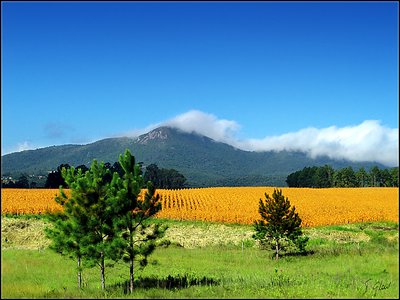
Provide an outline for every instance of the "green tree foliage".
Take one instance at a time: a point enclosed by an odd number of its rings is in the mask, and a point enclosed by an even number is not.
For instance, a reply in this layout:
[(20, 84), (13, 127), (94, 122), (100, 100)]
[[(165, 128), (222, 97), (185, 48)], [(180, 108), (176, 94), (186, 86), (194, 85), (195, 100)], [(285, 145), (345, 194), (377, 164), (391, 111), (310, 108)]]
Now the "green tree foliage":
[(49, 248), (63, 255), (68, 255), (70, 258), (77, 259), (78, 288), (82, 288), (82, 266), (81, 262), (83, 254), (85, 233), (83, 229), (80, 225), (79, 218), (80, 216), (74, 206), (72, 201), (65, 201), (67, 197), (61, 187), (60, 190), (60, 195), (55, 198), (56, 202), (63, 206), (63, 211), (51, 214), (47, 214), (47, 218), (53, 226), (45, 228), (46, 235), (51, 241)]
[(147, 181), (151, 181), (156, 188), (160, 188), (160, 170), (157, 165), (153, 163), (153, 164), (148, 165), (145, 170), (144, 177), (144, 179), (147, 183)]
[(381, 170), (381, 186), (388, 187), (392, 186), (392, 177), (390, 171), (388, 169), (385, 169)]
[(51, 219), (56, 229), (49, 235), (54, 243), (53, 248), (60, 252), (71, 253), (79, 258), (85, 258), (89, 265), (97, 264), (100, 268), (101, 285), (103, 290), (105, 287), (105, 258), (116, 259), (117, 245), (114, 241), (115, 235), (113, 223), (115, 217), (112, 200), (113, 198), (110, 192), (109, 183), (104, 180), (109, 170), (105, 168), (104, 163), (99, 164), (94, 159), (90, 169), (83, 174), (82, 171), (75, 172), (74, 168), (62, 168), (62, 176), (71, 190), (71, 196), (69, 199), (60, 186), (60, 196), (55, 200), (65, 208), (63, 214)]
[(357, 182), (355, 173), (351, 166), (348, 167), (344, 168), (343, 168), (337, 171), (334, 176), (335, 184), (336, 187), (355, 187), (357, 186)]
[(174, 169), (159, 169), (156, 164), (149, 164), (146, 168), (144, 175), (144, 182), (151, 181), (156, 188), (165, 189), (175, 189), (184, 188), (186, 185), (186, 178), (180, 173)]
[(25, 174), (21, 174), (18, 179), (19, 180), (9, 180), (3, 181), (2, 179), (1, 186), (3, 188), (21, 188), (25, 189), (30, 188), (34, 188), (36, 184), (35, 182), (29, 183), (28, 176)]
[[(82, 225), (86, 223), (86, 215), (81, 213), (82, 209), (74, 196), (79, 192), (73, 188), (72, 192), (72, 196), (69, 200), (65, 193), (61, 184), (59, 188), (60, 193), (55, 197), (55, 201), (63, 207), (63, 211), (46, 215), (52, 226), (45, 229), (46, 236), (51, 240), (50, 249), (51, 249), (63, 255), (67, 255), (71, 258), (77, 259), (78, 273), (78, 287), (81, 288), (82, 282), (82, 277), (81, 273), (82, 267), (81, 260), (84, 255), (86, 232), (88, 228)], [(74, 172), (74, 167), (71, 171), (69, 165), (67, 170), (64, 166), (63, 172), (63, 176), (67, 177), (67, 181), (71, 184), (76, 181), (81, 180), (84, 176), (83, 172), (84, 168), (81, 168), (78, 172)]]
[(83, 174), (90, 169), (85, 165), (82, 164), (82, 165), (77, 166), (75, 169), (76, 172), (80, 170), (81, 170), (81, 171)]
[(375, 166), (370, 170), (371, 186), (375, 187), (379, 187), (381, 184), (382, 179), (381, 178), (381, 170), (377, 167)]
[(22, 174), (19, 178), (17, 182), (16, 183), (16, 187), (19, 188), (28, 188), (30, 187), (28, 177), (24, 174)]
[(326, 165), (321, 167), (306, 167), (301, 170), (292, 173), (287, 176), (286, 182), (289, 187), (309, 187), (318, 188), (341, 187), (370, 187), (368, 186), (377, 187), (398, 187), (398, 167), (388, 169), (386, 168), (381, 170), (376, 166), (372, 167), (368, 172), (362, 167), (355, 172), (352, 167), (348, 167), (337, 170), (335, 170), (330, 166)]
[(302, 221), (297, 212), (295, 212), (295, 206), (291, 207), (290, 202), (287, 197), (285, 198), (281, 190), (274, 189), (272, 197), (265, 193), (265, 203), (261, 198), (259, 202), (259, 212), (261, 216), (262, 220), (256, 220), (254, 224), (254, 228), (256, 232), (253, 236), (254, 239), (259, 240), (262, 247), (267, 247), (273, 249), (275, 253), (275, 258), (278, 259), (280, 253), (285, 251), (289, 247), (294, 246), (297, 251), (304, 253), (308, 238), (302, 235), (301, 224)]
[(365, 187), (369, 186), (370, 178), (368, 174), (364, 168), (362, 166), (355, 174), (357, 185), (359, 187)]
[(320, 167), (316, 170), (314, 179), (315, 185), (316, 187), (323, 188), (328, 188), (333, 186), (334, 184), (334, 175), (335, 171), (332, 167), (328, 165), (324, 165), (323, 167)]
[(294, 173), (288, 175), (286, 182), (291, 187), (316, 187), (317, 185), (317, 172), (318, 168), (316, 167), (306, 167), (302, 169), (304, 170), (294, 172)]
[(113, 175), (114, 171), (115, 173), (116, 171), (121, 178), (124, 174), (124, 171), (119, 161), (115, 162), (114, 163), (110, 168), (110, 171)]
[(147, 264), (147, 258), (153, 251), (159, 238), (163, 236), (165, 228), (159, 225), (150, 223), (149, 218), (155, 215), (161, 208), (161, 203), (151, 182), (147, 182), (147, 189), (145, 193), (140, 192), (144, 184), (140, 164), (135, 164), (135, 159), (127, 149), (124, 156), (120, 155), (120, 166), (123, 172), (122, 178), (116, 170), (111, 176), (110, 167), (93, 159), (90, 169), (83, 173), (83, 167), (76, 171), (74, 167), (62, 168), (61, 173), (66, 185), (71, 189), (71, 197), (67, 196), (60, 185), (60, 195), (55, 197), (55, 201), (63, 206), (63, 211), (55, 214), (49, 214), (49, 220), (52, 226), (46, 228), (46, 234), (51, 240), (51, 249), (78, 260), (78, 286), (81, 287), (82, 278), (81, 273), (82, 266), (81, 261), (90, 266), (98, 265), (100, 269), (101, 287), (105, 290), (105, 271), (106, 261), (112, 263), (122, 258), (130, 263), (131, 292), (133, 288), (133, 260), (139, 261), (142, 268)]
[(10, 180), (2, 180), (1, 184), (1, 188), (16, 188), (16, 185), (15, 187), (16, 183), (14, 181)]
[(114, 223), (116, 230), (119, 234), (119, 249), (124, 261), (129, 263), (130, 274), (129, 281), (129, 289), (132, 294), (134, 286), (134, 261), (137, 260), (142, 268), (147, 265), (147, 258), (154, 250), (156, 246), (156, 242), (163, 236), (166, 228), (154, 223), (150, 223), (149, 219), (157, 213), (161, 208), (161, 204), (158, 194), (155, 194), (155, 189), (150, 181), (147, 182), (147, 189), (145, 193), (141, 195), (141, 189), (144, 183), (140, 165), (135, 163), (135, 159), (127, 149), (122, 157), (120, 154), (119, 162), (124, 172), (122, 178), (114, 175), (112, 183), (112, 188), (114, 189), (116, 208), (116, 213), (118, 217), (114, 219)]
[(399, 185), (399, 168), (397, 167), (393, 168), (392, 168), (390, 172), (391, 176), (391, 182), (393, 187), (398, 187)]
[(33, 181), (30, 183), (30, 188), (34, 189), (37, 188), (37, 182)]
[(71, 165), (67, 164), (62, 164), (58, 166), (56, 171), (53, 171), (48, 174), (45, 185), (45, 188), (57, 188), (57, 189), (61, 186), (65, 188), (67, 188), (67, 184), (62, 176), (61, 172), (63, 168), (69, 169)]
[(176, 170), (174, 169), (161, 169), (161, 181), (160, 188), (169, 189), (175, 189), (184, 188), (186, 185), (186, 178), (180, 173)]

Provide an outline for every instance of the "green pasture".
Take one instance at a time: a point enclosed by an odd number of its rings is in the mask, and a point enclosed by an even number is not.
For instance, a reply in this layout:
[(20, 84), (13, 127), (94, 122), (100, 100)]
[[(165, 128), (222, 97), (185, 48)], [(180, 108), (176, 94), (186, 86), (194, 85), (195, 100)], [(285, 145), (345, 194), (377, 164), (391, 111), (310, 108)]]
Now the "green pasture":
[(158, 220), (169, 225), (165, 238), (171, 242), (170, 246), (158, 248), (150, 257), (148, 266), (143, 269), (136, 268), (135, 282), (136, 288), (132, 295), (126, 293), (126, 281), (129, 275), (128, 266), (120, 262), (112, 267), (106, 267), (106, 289), (103, 293), (100, 288), (100, 276), (98, 268), (83, 269), (83, 290), (77, 289), (76, 262), (53, 252), (47, 248), (48, 242), (43, 234), (43, 229), (46, 224), (42, 218), (18, 218), (2, 216), (1, 285), (1, 298), (394, 298), (399, 298), (399, 255), (398, 224), (389, 222), (377, 222), (308, 228), (304, 230), (310, 239), (307, 249), (309, 253), (305, 256), (286, 256), (275, 262), (268, 251), (260, 250), (252, 238), (252, 226), (232, 225), (217, 223)]

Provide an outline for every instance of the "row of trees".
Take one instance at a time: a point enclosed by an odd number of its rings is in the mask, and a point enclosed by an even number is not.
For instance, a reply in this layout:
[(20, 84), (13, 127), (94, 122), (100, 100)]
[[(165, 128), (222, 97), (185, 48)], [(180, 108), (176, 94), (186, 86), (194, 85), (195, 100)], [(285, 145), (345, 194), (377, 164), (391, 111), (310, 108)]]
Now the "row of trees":
[(15, 181), (11, 180), (3, 181), (2, 179), (2, 188), (35, 188), (37, 187), (37, 183), (33, 181), (30, 183), (27, 175), (23, 174), (21, 174), (21, 176)]
[[(182, 188), (186, 187), (186, 178), (180, 173), (174, 169), (157, 168), (159, 167), (155, 164), (151, 164), (146, 167), (143, 175), (144, 179), (144, 182), (151, 181), (155, 188), (164, 189), (175, 189)], [(70, 168), (70, 165), (66, 164), (62, 164), (56, 168), (58, 169), (48, 174), (45, 185), (45, 188), (59, 188), (60, 185), (67, 189), (68, 186), (62, 176), (61, 172), (62, 168)], [(124, 175), (124, 171), (119, 161), (113, 164), (107, 163), (104, 164), (105, 168), (109, 170), (112, 175), (116, 171), (120, 177)], [(76, 173), (80, 168), (84, 174), (88, 169), (85, 165), (81, 165), (75, 168)], [(139, 167), (139, 172), (141, 176), (143, 172), (142, 163), (138, 163)], [(106, 180), (111, 181), (111, 176), (106, 174)]]
[(88, 170), (83, 172), (84, 168), (62, 167), (60, 171), (65, 183), (71, 190), (71, 196), (67, 197), (61, 185), (60, 195), (55, 198), (56, 202), (63, 206), (63, 211), (48, 216), (51, 225), (46, 230), (46, 234), (51, 240), (51, 248), (57, 252), (76, 259), (78, 267), (78, 287), (82, 287), (82, 278), (81, 273), (83, 266), (93, 266), (97, 265), (100, 269), (101, 287), (105, 290), (105, 270), (106, 262), (112, 264), (122, 259), (129, 264), (129, 291), (133, 292), (134, 274), (134, 261), (138, 262), (142, 268), (147, 264), (147, 258), (156, 247), (156, 243), (163, 235), (166, 228), (148, 221), (161, 209), (161, 203), (151, 182), (146, 183), (147, 190), (144, 194), (140, 191), (145, 184), (140, 165), (135, 163), (135, 159), (128, 150), (118, 158), (122, 171), (122, 176), (117, 172), (111, 173), (104, 163), (98, 163), (95, 159)]
[(155, 164), (149, 164), (146, 168), (144, 175), (145, 181), (151, 181), (156, 188), (165, 189), (176, 189), (183, 188), (187, 186), (186, 179), (181, 173), (174, 169), (170, 169), (160, 168)]
[(368, 172), (362, 167), (355, 172), (351, 166), (337, 170), (334, 170), (330, 165), (325, 165), (320, 167), (306, 167), (299, 171), (292, 173), (287, 177), (286, 181), (289, 187), (313, 187), (318, 188), (341, 187), (399, 187), (398, 175), (399, 173), (398, 167), (387, 169), (381, 169), (376, 166), (372, 167)]

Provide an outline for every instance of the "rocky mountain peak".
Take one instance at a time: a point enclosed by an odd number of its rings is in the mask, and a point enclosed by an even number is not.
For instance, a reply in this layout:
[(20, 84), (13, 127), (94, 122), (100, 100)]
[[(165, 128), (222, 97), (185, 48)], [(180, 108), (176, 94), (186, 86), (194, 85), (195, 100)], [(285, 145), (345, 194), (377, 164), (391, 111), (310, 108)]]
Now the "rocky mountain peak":
[(147, 133), (142, 135), (137, 138), (137, 142), (141, 144), (146, 144), (150, 141), (156, 140), (160, 141), (167, 140), (168, 138), (171, 134), (171, 129), (167, 127), (159, 127)]

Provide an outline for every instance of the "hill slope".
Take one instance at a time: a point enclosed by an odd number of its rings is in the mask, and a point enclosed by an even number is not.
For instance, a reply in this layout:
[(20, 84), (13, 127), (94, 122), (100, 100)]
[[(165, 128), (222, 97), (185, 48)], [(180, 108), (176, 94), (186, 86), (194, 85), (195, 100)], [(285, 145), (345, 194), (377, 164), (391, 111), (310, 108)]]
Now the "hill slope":
[(285, 180), (288, 174), (308, 166), (317, 166), (328, 164), (335, 168), (350, 166), (356, 169), (362, 166), (368, 168), (374, 165), (383, 166), (373, 162), (357, 163), (343, 160), (339, 161), (323, 157), (313, 159), (300, 152), (253, 152), (240, 150), (224, 143), (217, 142), (205, 136), (183, 132), (177, 129), (166, 127), (160, 127), (136, 138), (129, 138), (125, 137), (104, 139), (87, 145), (67, 145), (55, 146), (13, 153), (2, 156), (2, 174), (12, 174), (17, 176), (21, 173), (40, 175), (56, 169), (60, 164), (67, 163), (74, 166), (84, 164), (89, 166), (93, 159), (112, 163), (118, 160), (119, 155), (128, 147), (138, 162), (143, 162), (144, 166), (155, 163), (161, 168), (174, 168), (183, 174), (188, 180), (188, 185), (197, 187), (208, 186), (229, 186), (266, 185), (285, 186)]

